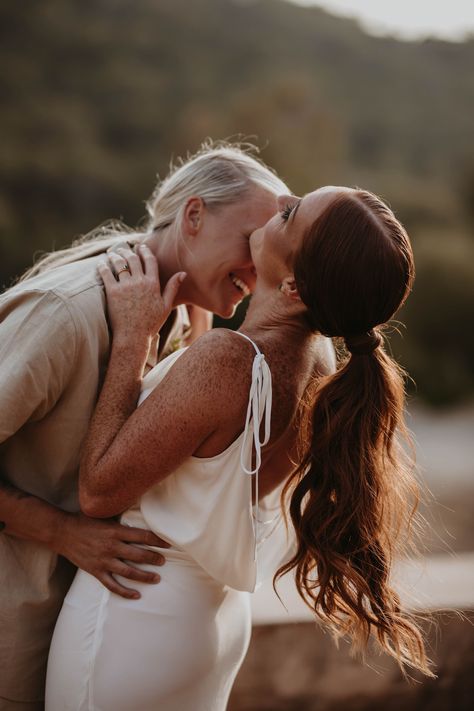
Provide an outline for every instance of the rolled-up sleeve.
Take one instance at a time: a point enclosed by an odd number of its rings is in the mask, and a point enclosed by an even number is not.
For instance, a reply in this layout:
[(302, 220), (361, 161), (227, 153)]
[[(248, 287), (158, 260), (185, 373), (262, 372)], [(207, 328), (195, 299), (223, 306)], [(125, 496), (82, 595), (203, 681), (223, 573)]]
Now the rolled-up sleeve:
[(0, 443), (9, 438), (27, 422), (41, 419), (56, 404), (74, 371), (78, 340), (76, 322), (70, 303), (54, 292), (11, 290), (0, 297)]

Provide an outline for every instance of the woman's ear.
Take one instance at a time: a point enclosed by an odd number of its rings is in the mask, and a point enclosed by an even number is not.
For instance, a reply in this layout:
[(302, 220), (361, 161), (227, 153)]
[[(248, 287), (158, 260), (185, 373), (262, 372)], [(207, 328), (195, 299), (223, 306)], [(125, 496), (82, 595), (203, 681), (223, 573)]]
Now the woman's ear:
[(190, 236), (195, 236), (199, 231), (202, 224), (204, 208), (204, 201), (199, 197), (190, 197), (186, 204), (183, 216), (183, 231)]
[(296, 284), (295, 279), (293, 275), (289, 275), (285, 277), (279, 287), (280, 291), (284, 294), (291, 299), (295, 301), (301, 301), (299, 293)]

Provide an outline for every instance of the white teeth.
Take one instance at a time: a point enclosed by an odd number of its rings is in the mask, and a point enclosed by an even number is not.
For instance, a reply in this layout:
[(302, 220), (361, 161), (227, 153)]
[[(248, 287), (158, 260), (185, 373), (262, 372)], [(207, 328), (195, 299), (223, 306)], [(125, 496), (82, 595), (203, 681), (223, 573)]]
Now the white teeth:
[(243, 292), (244, 296), (248, 296), (251, 293), (249, 288), (246, 283), (237, 277), (233, 274), (230, 274), (230, 277), (233, 283)]

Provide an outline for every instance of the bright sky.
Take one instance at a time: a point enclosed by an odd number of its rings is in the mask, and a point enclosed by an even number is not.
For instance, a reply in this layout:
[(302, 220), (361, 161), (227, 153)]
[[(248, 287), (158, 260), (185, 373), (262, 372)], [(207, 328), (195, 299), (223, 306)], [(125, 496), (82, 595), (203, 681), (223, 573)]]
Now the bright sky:
[(317, 5), (335, 14), (356, 17), (367, 30), (375, 34), (392, 34), (405, 39), (414, 39), (430, 35), (453, 40), (461, 40), (469, 33), (474, 34), (474, 0), (291, 0), (301, 5)]

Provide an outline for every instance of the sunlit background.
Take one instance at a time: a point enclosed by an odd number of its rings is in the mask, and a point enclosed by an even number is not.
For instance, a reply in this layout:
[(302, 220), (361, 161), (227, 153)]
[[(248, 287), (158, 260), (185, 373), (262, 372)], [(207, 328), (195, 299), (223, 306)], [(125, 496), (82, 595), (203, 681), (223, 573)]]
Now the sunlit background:
[[(412, 236), (417, 264), (416, 288), (391, 338), (391, 349), (411, 374), (409, 420), (417, 440), (421, 471), (433, 495), (423, 509), (432, 525), (426, 539), (425, 573), (418, 579), (407, 573), (422, 600), (417, 607), (452, 606), (468, 609), (473, 605), (474, 493), (474, 128), (474, 3), (458, 0), (448, 2), (341, 0), (284, 2), (279, 0), (43, 0), (39, 2), (3, 3), (0, 8), (1, 106), (0, 283), (4, 288), (31, 263), (35, 252), (61, 246), (109, 218), (120, 218), (132, 226), (140, 221), (157, 173), (165, 175), (171, 158), (196, 149), (204, 138), (248, 137), (262, 148), (262, 157), (300, 194), (323, 184), (362, 185), (387, 199)], [(379, 673), (350, 660), (344, 646), (338, 652), (295, 607), (290, 623), (282, 610), (264, 619), (263, 611), (273, 609), (267, 590), (256, 601), (257, 624), (252, 647), (235, 689), (231, 709), (287, 711), (396, 708), (442, 710), (467, 708), (473, 692), (474, 636), (469, 623), (443, 616), (439, 633), (432, 632), (433, 656), (439, 665), (440, 681), (408, 687), (385, 660), (369, 660)]]
[(463, 41), (474, 34), (474, 6), (471, 0), (409, 0), (397, 0), (397, 2), (384, 2), (380, 0), (292, 0), (297, 4), (303, 6), (316, 6), (324, 8), (334, 14), (357, 19), (369, 34), (395, 36), (401, 39), (415, 40), (424, 39), (428, 37), (456, 41)]

